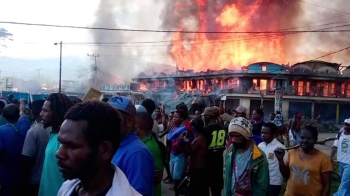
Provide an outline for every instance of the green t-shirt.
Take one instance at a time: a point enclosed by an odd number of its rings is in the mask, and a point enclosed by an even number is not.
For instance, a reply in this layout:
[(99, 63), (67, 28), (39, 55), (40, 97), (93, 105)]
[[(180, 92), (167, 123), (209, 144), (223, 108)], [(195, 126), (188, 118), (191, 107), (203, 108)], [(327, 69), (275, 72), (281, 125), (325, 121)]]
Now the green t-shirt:
[[(164, 170), (164, 166), (163, 164), (161, 151), (158, 145), (156, 140), (153, 138), (151, 134), (150, 135), (146, 137), (141, 140), (148, 148), (151, 152), (153, 156), (154, 160), (154, 165), (155, 163), (154, 169), (155, 167), (155, 172)], [(161, 196), (162, 194), (161, 187), (161, 183), (157, 183), (155, 184), (154, 185), (154, 196)]]
[(40, 183), (39, 196), (55, 196), (57, 195), (60, 188), (65, 180), (64, 179), (62, 174), (59, 170), (57, 163), (56, 153), (60, 146), (60, 144), (57, 139), (58, 137), (58, 133), (51, 133), (50, 136), (49, 141), (46, 148), (45, 154), (45, 158), (42, 173), (41, 179)]

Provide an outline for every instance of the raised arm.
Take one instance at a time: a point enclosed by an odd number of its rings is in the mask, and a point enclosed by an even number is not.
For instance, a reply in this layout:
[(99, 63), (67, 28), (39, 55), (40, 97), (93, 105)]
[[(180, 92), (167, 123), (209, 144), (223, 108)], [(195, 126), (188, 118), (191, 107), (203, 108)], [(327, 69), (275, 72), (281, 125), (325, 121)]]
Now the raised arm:
[(285, 149), (279, 148), (278, 148), (274, 151), (276, 156), (276, 157), (278, 160), (279, 164), (279, 168), (282, 175), (285, 179), (288, 179), (290, 175), (290, 172), (289, 163), (287, 160), (286, 162), (284, 161)]

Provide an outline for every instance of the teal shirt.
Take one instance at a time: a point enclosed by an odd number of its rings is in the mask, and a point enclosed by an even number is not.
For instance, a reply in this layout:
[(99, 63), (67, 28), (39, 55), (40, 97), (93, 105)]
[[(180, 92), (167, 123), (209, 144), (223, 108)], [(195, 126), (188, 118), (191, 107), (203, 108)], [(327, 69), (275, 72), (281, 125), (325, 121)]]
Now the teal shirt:
[(58, 137), (58, 133), (51, 133), (50, 136), (48, 144), (46, 148), (45, 157), (42, 174), (40, 183), (39, 196), (57, 196), (59, 190), (65, 180), (64, 179), (62, 174), (59, 170), (57, 163), (57, 159), (55, 155), (57, 151), (59, 148), (60, 144), (57, 139)]

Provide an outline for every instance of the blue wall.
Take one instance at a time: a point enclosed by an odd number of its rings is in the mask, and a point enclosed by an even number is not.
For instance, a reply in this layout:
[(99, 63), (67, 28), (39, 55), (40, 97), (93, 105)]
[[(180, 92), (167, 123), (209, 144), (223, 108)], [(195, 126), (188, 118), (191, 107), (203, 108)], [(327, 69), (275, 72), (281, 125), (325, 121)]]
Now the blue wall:
[[(306, 116), (310, 118), (311, 116), (312, 107), (312, 103), (308, 102), (291, 102), (290, 100), (289, 105), (288, 117), (291, 118), (289, 119), (293, 118), (295, 113), (297, 112), (301, 112), (302, 116)], [(282, 109), (283, 111), (283, 108)]]
[(336, 123), (336, 104), (326, 103), (315, 103), (314, 106), (314, 118), (316, 118), (319, 114), (320, 116), (320, 121), (326, 123), (326, 122), (331, 123)]
[[(264, 73), (277, 74), (282, 72), (284, 68), (280, 65), (271, 63), (256, 63), (258, 64), (254, 64), (248, 65), (248, 73)], [(262, 71), (262, 66), (266, 66), (266, 71)]]
[(339, 121), (338, 123), (340, 124), (344, 122), (344, 120), (350, 118), (350, 104), (339, 104)]
[(2, 97), (6, 98), (9, 97), (7, 96), (11, 94), (15, 97), (13, 98), (18, 100), (22, 99), (26, 99), (28, 101), (32, 101), (30, 97), (30, 94), (25, 92), (21, 92), (7, 91), (2, 91)]

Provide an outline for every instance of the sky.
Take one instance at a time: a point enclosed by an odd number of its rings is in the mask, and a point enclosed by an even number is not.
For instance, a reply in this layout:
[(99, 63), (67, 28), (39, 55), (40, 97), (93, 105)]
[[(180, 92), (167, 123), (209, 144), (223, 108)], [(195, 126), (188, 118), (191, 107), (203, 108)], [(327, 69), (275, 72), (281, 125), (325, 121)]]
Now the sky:
[[(59, 46), (54, 45), (55, 42), (91, 42), (92, 38), (88, 30), (79, 30), (73, 29), (40, 27), (4, 24), (0, 24), (0, 28), (5, 28), (8, 32), (13, 34), (12, 41), (5, 41), (7, 48), (1, 48), (0, 59), (0, 68), (2, 76), (34, 77), (38, 73), (37, 69), (41, 69), (41, 74), (50, 75), (53, 79), (58, 78), (59, 62)], [(0, 0), (0, 21), (9, 21), (31, 23), (84, 26), (90, 26), (94, 19), (98, 0), (36, 0)], [(92, 53), (93, 49), (88, 46), (79, 46), (63, 45), (62, 75), (63, 79), (74, 79), (80, 76), (76, 72), (80, 67), (90, 63), (91, 59), (87, 55), (87, 53)], [(2, 40), (0, 43), (5, 44)]]

